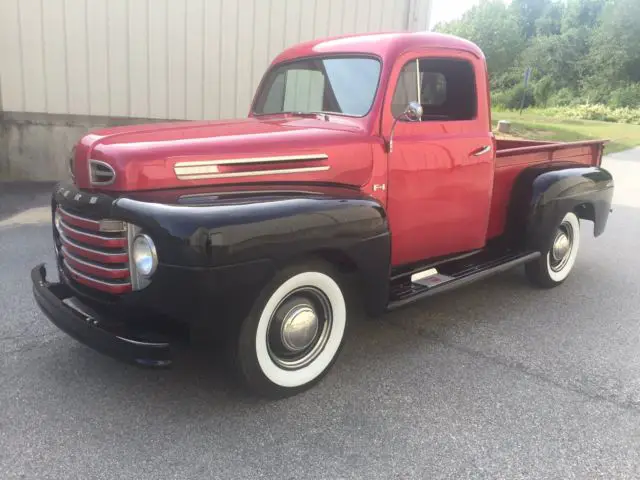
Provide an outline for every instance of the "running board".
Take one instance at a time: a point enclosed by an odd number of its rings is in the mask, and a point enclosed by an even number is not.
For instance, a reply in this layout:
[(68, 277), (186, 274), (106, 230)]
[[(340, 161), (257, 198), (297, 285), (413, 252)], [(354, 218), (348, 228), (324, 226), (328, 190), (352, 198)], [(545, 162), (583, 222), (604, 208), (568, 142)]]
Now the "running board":
[(403, 283), (391, 288), (390, 300), (387, 306), (388, 311), (396, 309), (428, 297), (448, 291), (510, 269), (514, 267), (534, 260), (540, 256), (540, 252), (529, 252), (525, 253), (507, 255), (477, 264), (453, 273), (444, 274), (436, 273), (420, 278), (414, 278), (415, 281)]

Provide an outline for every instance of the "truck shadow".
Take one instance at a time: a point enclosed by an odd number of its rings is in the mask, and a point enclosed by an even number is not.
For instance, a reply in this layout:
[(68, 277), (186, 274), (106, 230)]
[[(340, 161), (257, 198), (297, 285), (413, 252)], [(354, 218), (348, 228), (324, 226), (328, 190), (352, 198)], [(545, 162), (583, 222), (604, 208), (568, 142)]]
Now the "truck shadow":
[[(174, 366), (167, 370), (151, 370), (125, 365), (103, 356), (79, 344), (65, 336), (59, 336), (56, 352), (61, 357), (49, 359), (45, 367), (55, 382), (79, 392), (90, 404), (93, 400), (91, 393), (125, 400), (129, 408), (149, 409), (150, 403), (159, 408), (180, 401), (180, 411), (186, 415), (195, 411), (225, 413), (230, 407), (235, 411), (244, 407), (251, 409), (274, 402), (252, 397), (229, 378), (222, 351), (199, 348), (180, 348), (174, 352)], [(275, 403), (299, 402), (301, 398), (323, 396), (349, 386), (361, 390), (364, 375), (370, 381), (380, 383), (385, 381), (385, 371), (380, 368), (389, 359), (407, 355), (419, 354), (426, 349), (441, 348), (441, 331), (470, 329), (474, 320), (468, 315), (454, 315), (450, 310), (453, 304), (456, 311), (473, 309), (480, 303), (490, 301), (497, 305), (504, 301), (504, 294), (517, 295), (520, 301), (535, 301), (535, 294), (526, 282), (521, 271), (509, 272), (478, 285), (472, 285), (455, 293), (446, 294), (378, 318), (369, 318), (360, 311), (352, 313), (344, 348), (338, 361), (329, 374), (319, 385), (298, 396)], [(77, 389), (69, 386), (81, 382)]]

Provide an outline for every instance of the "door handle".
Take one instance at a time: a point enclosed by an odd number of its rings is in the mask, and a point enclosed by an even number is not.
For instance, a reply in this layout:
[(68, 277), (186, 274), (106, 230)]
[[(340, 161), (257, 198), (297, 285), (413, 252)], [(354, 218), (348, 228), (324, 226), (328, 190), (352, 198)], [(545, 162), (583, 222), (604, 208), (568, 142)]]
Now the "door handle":
[(479, 156), (483, 155), (492, 151), (492, 147), (491, 145), (488, 145), (481, 147), (473, 152), (472, 155), (475, 156)]

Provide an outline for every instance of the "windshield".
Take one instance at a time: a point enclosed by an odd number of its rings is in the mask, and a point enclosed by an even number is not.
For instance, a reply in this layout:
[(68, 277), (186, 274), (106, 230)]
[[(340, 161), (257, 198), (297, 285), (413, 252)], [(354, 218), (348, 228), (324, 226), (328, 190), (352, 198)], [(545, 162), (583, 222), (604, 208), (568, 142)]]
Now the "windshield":
[(254, 114), (297, 113), (308, 113), (319, 112), (334, 113), (351, 116), (365, 116), (371, 108), (376, 93), (380, 72), (380, 61), (369, 57), (341, 57), (326, 58), (316, 57), (292, 62), (275, 67), (268, 75), (258, 96), (254, 108)]

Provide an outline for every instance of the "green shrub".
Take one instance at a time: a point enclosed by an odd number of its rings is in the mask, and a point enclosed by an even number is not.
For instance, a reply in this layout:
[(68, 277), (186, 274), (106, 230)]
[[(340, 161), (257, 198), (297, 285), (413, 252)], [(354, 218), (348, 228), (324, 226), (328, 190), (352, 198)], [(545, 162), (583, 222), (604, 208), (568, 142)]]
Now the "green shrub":
[(547, 106), (550, 98), (553, 92), (553, 79), (548, 76), (544, 77), (536, 82), (533, 89), (535, 104), (539, 106)]
[(563, 88), (550, 95), (547, 105), (552, 107), (574, 105), (580, 103), (580, 100), (577, 94), (568, 88)]
[[(524, 87), (523, 85), (519, 85), (510, 89), (499, 91), (492, 93), (492, 105), (505, 109), (520, 109)], [(530, 88), (528, 88), (525, 95), (524, 107), (526, 108), (534, 104), (534, 95)]]
[(619, 108), (615, 108), (600, 104), (584, 104), (580, 105), (551, 107), (542, 109), (531, 109), (530, 111), (539, 115), (559, 118), (587, 120), (596, 120), (610, 122), (636, 124), (640, 124), (640, 108), (631, 109), (627, 107)]
[(631, 84), (616, 90), (611, 93), (609, 102), (612, 106), (620, 108), (628, 107), (629, 108), (640, 108), (640, 83), (634, 83), (636, 84)]

